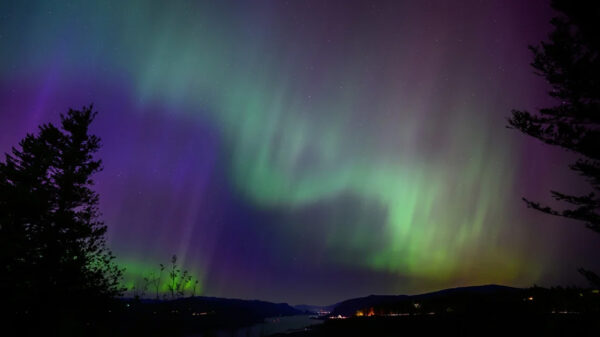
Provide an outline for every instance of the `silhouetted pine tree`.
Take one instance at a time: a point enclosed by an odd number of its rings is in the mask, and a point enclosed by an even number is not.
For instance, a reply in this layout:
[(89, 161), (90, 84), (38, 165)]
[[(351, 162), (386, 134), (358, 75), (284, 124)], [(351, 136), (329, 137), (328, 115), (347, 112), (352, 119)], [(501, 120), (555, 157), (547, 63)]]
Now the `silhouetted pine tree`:
[[(593, 231), (600, 232), (600, 199), (597, 194), (600, 190), (600, 37), (597, 30), (600, 19), (600, 3), (596, 1), (582, 1), (554, 0), (551, 6), (561, 14), (551, 20), (554, 29), (549, 36), (549, 41), (544, 41), (538, 46), (529, 46), (534, 55), (533, 66), (538, 74), (544, 77), (551, 86), (550, 96), (555, 97), (558, 103), (554, 106), (540, 109), (536, 115), (526, 111), (514, 110), (509, 121), (510, 127), (515, 128), (548, 144), (556, 145), (579, 154), (581, 158), (568, 167), (585, 178), (593, 190), (587, 195), (571, 195), (551, 190), (553, 198), (569, 206), (560, 210), (523, 198), (528, 206), (537, 210), (554, 215), (582, 221)], [(599, 277), (587, 270), (580, 270), (589, 280), (598, 285)]]
[(89, 133), (89, 127), (96, 115), (91, 106), (78, 110), (71, 110), (65, 115), (61, 115), (61, 128), (49, 123), (40, 126), (38, 135), (28, 134), (0, 165), (0, 291), (7, 309), (14, 318), (32, 322), (41, 319), (60, 325), (61, 321), (80, 322), (106, 312), (111, 299), (122, 292), (119, 285), (122, 272), (113, 262), (114, 258), (105, 243), (106, 224), (98, 220), (98, 194), (90, 188), (93, 184), (92, 175), (101, 170), (101, 161), (92, 157), (99, 148), (99, 138)]

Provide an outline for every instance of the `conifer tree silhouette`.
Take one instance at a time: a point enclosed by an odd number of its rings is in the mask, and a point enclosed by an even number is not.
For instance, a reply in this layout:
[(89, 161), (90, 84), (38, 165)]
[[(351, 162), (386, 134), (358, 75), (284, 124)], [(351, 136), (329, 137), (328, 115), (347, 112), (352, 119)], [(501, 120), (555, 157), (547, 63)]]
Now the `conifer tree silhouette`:
[[(567, 205), (565, 209), (557, 209), (523, 198), (528, 207), (553, 215), (582, 221), (593, 231), (600, 233), (600, 186), (600, 37), (597, 33), (597, 26), (600, 15), (600, 4), (596, 1), (583, 1), (553, 0), (551, 6), (561, 14), (551, 20), (554, 29), (549, 36), (549, 41), (544, 41), (538, 46), (529, 46), (534, 55), (533, 67), (538, 75), (542, 75), (551, 86), (550, 96), (557, 100), (557, 105), (540, 109), (536, 115), (527, 111), (513, 110), (508, 126), (549, 144), (561, 147), (580, 155), (580, 159), (570, 165), (570, 169), (582, 176), (590, 185), (591, 191), (584, 195), (571, 195), (556, 191), (551, 191), (553, 198)], [(580, 272), (594, 284), (600, 286), (599, 277), (591, 271), (581, 269)]]
[(90, 106), (77, 110), (69, 110), (66, 115), (61, 115), (60, 128), (50, 123), (40, 126), (38, 135), (28, 134), (0, 163), (0, 290), (13, 318), (31, 322), (44, 318), (47, 324), (60, 324), (61, 320), (67, 319), (77, 321), (83, 317), (87, 320), (108, 311), (107, 307), (112, 299), (124, 291), (120, 286), (122, 271), (114, 262), (114, 257), (105, 242), (106, 225), (99, 219), (98, 203), (99, 196), (92, 188), (92, 175), (101, 170), (101, 161), (93, 157), (100, 147), (100, 138), (89, 133), (89, 128), (97, 113)]

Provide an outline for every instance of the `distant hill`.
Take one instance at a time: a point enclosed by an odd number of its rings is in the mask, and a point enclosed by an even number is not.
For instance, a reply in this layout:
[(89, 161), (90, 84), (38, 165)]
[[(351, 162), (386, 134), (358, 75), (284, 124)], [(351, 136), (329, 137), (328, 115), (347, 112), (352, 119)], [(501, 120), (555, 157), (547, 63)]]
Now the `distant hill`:
[(450, 288), (433, 292), (410, 296), (417, 298), (425, 298), (432, 297), (455, 294), (488, 294), (505, 293), (507, 292), (512, 293), (519, 292), (525, 290), (522, 288), (518, 288), (499, 285), (492, 284), (488, 285), (474, 286), (464, 287)]
[(417, 311), (436, 310), (434, 311), (447, 310), (457, 310), (462, 311), (477, 307), (482, 307), (497, 306), (508, 300), (515, 301), (521, 301), (523, 289), (509, 287), (497, 285), (485, 285), (481, 286), (464, 287), (447, 289), (434, 292), (416, 295), (372, 295), (365, 297), (350, 299), (339, 303), (331, 312), (329, 316), (353, 316), (358, 313), (366, 315), (373, 314), (404, 313), (409, 313)]
[(530, 288), (516, 288), (494, 285), (479, 286), (448, 289), (419, 295), (371, 296), (351, 299), (338, 304), (323, 324), (289, 334), (278, 334), (272, 337), (320, 337), (339, 336), (352, 337), (427, 336), (597, 336), (600, 329), (600, 290), (592, 288), (563, 287), (543, 288), (535, 286)]
[(231, 315), (247, 315), (254, 316), (258, 318), (262, 318), (280, 316), (288, 316), (302, 314), (303, 312), (292, 307), (286, 303), (274, 303), (257, 300), (247, 300), (197, 296), (199, 297), (182, 298), (170, 302), (174, 305), (180, 306), (199, 313), (225, 313)]
[(131, 332), (137, 335), (154, 335), (161, 336), (199, 333), (205, 331), (243, 327), (263, 322), (265, 318), (272, 317), (288, 316), (304, 314), (304, 312), (297, 310), (285, 303), (274, 303), (256, 300), (246, 300), (198, 296), (163, 301), (157, 300), (142, 300), (124, 299), (122, 309), (112, 314), (118, 317), (120, 329), (127, 332), (133, 325), (137, 329)]

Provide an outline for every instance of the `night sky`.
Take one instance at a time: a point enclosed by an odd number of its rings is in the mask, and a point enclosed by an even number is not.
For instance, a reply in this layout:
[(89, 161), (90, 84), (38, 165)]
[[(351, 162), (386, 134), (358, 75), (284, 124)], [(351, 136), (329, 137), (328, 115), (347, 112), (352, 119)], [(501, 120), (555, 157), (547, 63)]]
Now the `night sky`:
[(174, 254), (200, 279), (203, 295), (260, 299), (293, 303), (330, 304), (347, 298), (372, 294), (411, 294), (449, 287), (493, 283), (516, 286), (586, 284), (576, 268), (599, 269), (598, 237), (579, 223), (548, 216), (526, 208), (521, 196), (547, 202), (550, 189), (579, 192), (584, 184), (565, 167), (574, 157), (505, 127), (512, 108), (535, 109), (550, 104), (544, 79), (533, 74), (528, 46), (548, 36), (552, 12), (547, 1), (439, 1), (176, 1), (1, 1), (0, 6), (0, 152), (6, 152), (41, 123), (58, 121), (59, 113), (93, 103), (99, 113), (92, 131), (102, 138), (103, 172), (96, 175), (96, 190), (100, 193), (102, 218), (108, 224), (109, 245), (127, 271), (127, 283), (158, 268)]

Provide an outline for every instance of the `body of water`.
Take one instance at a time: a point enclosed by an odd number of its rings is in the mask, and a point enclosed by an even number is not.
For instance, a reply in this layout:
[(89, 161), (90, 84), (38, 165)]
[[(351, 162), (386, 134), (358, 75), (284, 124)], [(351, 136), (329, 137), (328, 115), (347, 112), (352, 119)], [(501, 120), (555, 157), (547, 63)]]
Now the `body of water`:
[(266, 318), (265, 322), (246, 327), (234, 329), (224, 329), (191, 336), (188, 337), (257, 337), (268, 336), (277, 333), (282, 333), (295, 331), (307, 328), (311, 326), (323, 323), (322, 320), (313, 319), (308, 315), (294, 315), (296, 316), (276, 317)]

